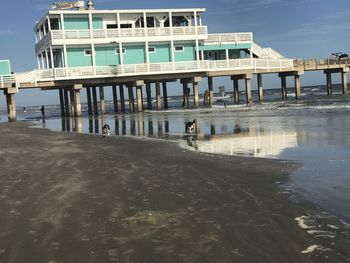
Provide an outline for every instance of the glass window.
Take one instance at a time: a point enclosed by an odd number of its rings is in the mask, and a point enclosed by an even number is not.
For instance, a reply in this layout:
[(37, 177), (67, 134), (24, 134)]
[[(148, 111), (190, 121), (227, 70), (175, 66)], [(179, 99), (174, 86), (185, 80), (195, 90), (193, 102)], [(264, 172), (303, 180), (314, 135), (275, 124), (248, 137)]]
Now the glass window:
[(92, 54), (92, 53), (91, 49), (85, 49), (84, 51), (84, 55), (87, 56), (91, 56)]
[(183, 52), (184, 50), (184, 46), (182, 45), (177, 45), (173, 48), (175, 48), (175, 52)]
[(149, 47), (148, 49), (149, 53), (156, 53), (156, 48), (154, 47)]
[[(115, 50), (116, 54), (120, 54), (120, 49), (118, 48), (116, 48), (116, 52)], [(126, 52), (125, 48), (122, 48), (122, 53), (125, 54), (126, 54)]]

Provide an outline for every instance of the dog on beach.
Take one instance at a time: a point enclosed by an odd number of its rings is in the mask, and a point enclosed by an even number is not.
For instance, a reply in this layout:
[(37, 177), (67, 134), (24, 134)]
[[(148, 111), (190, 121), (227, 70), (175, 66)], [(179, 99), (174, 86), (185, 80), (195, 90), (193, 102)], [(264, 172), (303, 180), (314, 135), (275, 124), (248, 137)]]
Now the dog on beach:
[(187, 122), (185, 123), (185, 127), (186, 133), (192, 133), (196, 130), (197, 126), (197, 120), (195, 119), (191, 122)]
[(105, 138), (109, 137), (110, 135), (110, 126), (107, 124), (106, 124), (102, 127), (102, 131)]

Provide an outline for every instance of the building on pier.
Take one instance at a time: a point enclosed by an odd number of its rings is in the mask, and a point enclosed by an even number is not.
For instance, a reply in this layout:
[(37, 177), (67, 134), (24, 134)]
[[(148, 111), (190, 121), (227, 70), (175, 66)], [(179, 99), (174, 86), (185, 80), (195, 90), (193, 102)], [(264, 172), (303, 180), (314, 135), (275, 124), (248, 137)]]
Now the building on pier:
[(238, 59), (267, 58), (283, 59), (284, 57), (277, 52), (269, 48), (264, 49), (253, 42), (253, 33), (208, 34), (208, 29), (202, 20), (203, 15), (206, 10), (201, 8), (185, 9), (121, 10), (98, 10), (91, 9), (65, 10), (51, 10), (42, 18), (38, 21), (34, 29), (36, 40), (36, 56), (39, 69), (72, 68), (83, 70), (84, 67), (93, 67), (102, 71), (107, 69), (102, 67), (116, 67), (118, 73), (148, 73), (158, 71), (169, 71), (170, 63), (178, 64), (178, 72), (185, 66), (190, 70), (197, 70), (201, 69), (201, 64), (197, 65), (193, 62), (214, 61), (222, 61)]

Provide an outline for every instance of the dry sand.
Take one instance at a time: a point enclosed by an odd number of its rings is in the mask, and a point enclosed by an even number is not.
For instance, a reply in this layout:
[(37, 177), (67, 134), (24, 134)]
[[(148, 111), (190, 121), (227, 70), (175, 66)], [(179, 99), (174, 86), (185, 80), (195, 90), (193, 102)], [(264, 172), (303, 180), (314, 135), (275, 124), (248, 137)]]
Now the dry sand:
[(306, 214), (306, 208), (292, 202), (282, 193), (278, 183), (287, 179), (289, 174), (298, 164), (272, 160), (219, 156), (185, 151), (172, 142), (115, 137), (105, 139), (100, 136), (51, 132), (47, 130), (30, 128), (26, 123), (0, 124), (0, 262), (46, 263), (91, 262), (201, 262), (347, 262), (349, 252), (334, 248), (326, 253), (318, 250), (314, 239), (298, 226), (295, 218)]

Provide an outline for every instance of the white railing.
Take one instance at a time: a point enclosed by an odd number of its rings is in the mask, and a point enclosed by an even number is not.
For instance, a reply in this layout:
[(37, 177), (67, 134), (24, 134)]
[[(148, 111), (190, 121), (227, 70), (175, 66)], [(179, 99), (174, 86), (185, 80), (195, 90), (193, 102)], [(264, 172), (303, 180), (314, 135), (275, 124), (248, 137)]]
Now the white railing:
[(0, 75), (0, 88), (4, 88), (6, 84), (6, 86), (7, 86), (16, 82), (16, 78), (15, 75), (11, 74), (13, 75)]
[(252, 42), (253, 40), (253, 33), (229, 33), (227, 34), (210, 34), (208, 35), (208, 39), (205, 40), (205, 43), (222, 43), (229, 42), (227, 43), (234, 42)]
[(87, 39), (116, 38), (139, 37), (156, 37), (179, 36), (185, 36), (187, 35), (192, 36), (203, 35), (207, 35), (207, 26), (199, 26), (197, 27), (180, 27), (152, 28), (141, 28), (119, 29), (109, 29), (87, 30), (52, 30), (51, 35), (53, 40), (70, 39)]
[(19, 83), (19, 87), (26, 83), (35, 83), (42, 81), (64, 80), (73, 79), (83, 79), (103, 77), (117, 77), (139, 75), (162, 74), (175, 73), (202, 72), (228, 70), (234, 71), (245, 70), (252, 70), (253, 72), (264, 71), (268, 72), (272, 71), (289, 70), (293, 70), (294, 68), (293, 60), (287, 59), (235, 59), (231, 60), (209, 61), (208, 60), (202, 61), (177, 62), (173, 63), (136, 64), (132, 65), (107, 66), (89, 67), (57, 68), (53, 69), (35, 70), (31, 72), (20, 73), (16, 75), (16, 82)]

